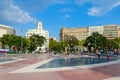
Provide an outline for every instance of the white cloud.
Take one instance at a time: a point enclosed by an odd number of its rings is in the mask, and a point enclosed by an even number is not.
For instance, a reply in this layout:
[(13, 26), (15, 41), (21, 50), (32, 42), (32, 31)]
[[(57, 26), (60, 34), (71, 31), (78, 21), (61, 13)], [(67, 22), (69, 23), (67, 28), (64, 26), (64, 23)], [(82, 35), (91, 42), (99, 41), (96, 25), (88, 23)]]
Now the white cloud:
[(101, 12), (101, 8), (93, 7), (87, 10), (89, 11), (87, 13), (92, 16), (97, 16), (101, 15), (100, 12), (101, 14), (100, 10)]
[(93, 16), (101, 16), (106, 14), (114, 8), (118, 6), (120, 6), (120, 0), (98, 0), (100, 1), (96, 0), (76, 0), (76, 4), (80, 5), (80, 6), (88, 2), (93, 5), (92, 6), (90, 9), (89, 8), (87, 14)]
[(69, 19), (70, 17), (71, 16), (67, 14), (62, 18), (65, 20)]
[(36, 1), (30, 0), (25, 1), (21, 0), (22, 1), (18, 0), (20, 1), (15, 3), (23, 9), (27, 11), (32, 12), (33, 11), (34, 12), (38, 12), (39, 11), (40, 12), (45, 10), (49, 7), (56, 4), (68, 4), (69, 1), (65, 0), (34, 0)]
[(7, 22), (12, 23), (10, 24), (15, 23), (25, 23), (30, 22), (35, 20), (26, 12), (22, 10), (17, 6), (13, 4), (12, 0), (2, 0), (0, 3), (0, 11), (1, 9), (0, 18), (1, 16), (0, 21)]

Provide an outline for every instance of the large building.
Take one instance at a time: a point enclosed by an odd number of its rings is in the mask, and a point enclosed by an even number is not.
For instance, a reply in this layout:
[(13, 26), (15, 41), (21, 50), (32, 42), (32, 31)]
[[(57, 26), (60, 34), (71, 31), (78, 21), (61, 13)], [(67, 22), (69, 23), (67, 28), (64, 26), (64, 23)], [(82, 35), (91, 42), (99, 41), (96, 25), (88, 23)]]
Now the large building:
[(118, 25), (107, 25), (105, 26), (104, 27), (104, 34), (103, 35), (109, 39), (112, 39), (120, 37), (120, 26)]
[(61, 28), (60, 33), (60, 39), (61, 41), (64, 40), (65, 35), (70, 35), (74, 36), (79, 40), (84, 40), (94, 32), (99, 32), (97, 33), (101, 34), (109, 39), (112, 39), (120, 37), (120, 26), (118, 25), (107, 25), (103, 26), (92, 26), (81, 28)]
[(46, 38), (46, 42), (41, 48), (42, 51), (45, 51), (49, 50), (49, 32), (47, 30), (43, 30), (42, 23), (43, 22), (38, 22), (38, 24), (37, 29), (32, 29), (28, 30), (27, 34), (26, 32), (26, 37), (28, 38), (34, 34), (37, 34)]
[(15, 35), (15, 29), (14, 29), (11, 27), (5, 25), (1, 25), (0, 23), (0, 37), (1, 37), (5, 34), (11, 34)]
[(74, 36), (79, 40), (83, 40), (87, 38), (88, 36), (88, 28), (61, 28), (60, 33), (60, 39), (61, 41), (64, 40), (65, 35)]
[[(0, 24), (0, 37), (1, 37), (6, 34), (10, 34), (15, 35), (15, 29), (9, 26), (4, 25)], [(0, 48), (2, 48), (2, 44), (0, 42)]]
[(104, 28), (104, 26), (90, 26), (88, 27), (89, 31), (88, 29), (89, 33), (88, 35), (90, 36), (93, 32), (98, 32), (99, 34), (103, 34)]

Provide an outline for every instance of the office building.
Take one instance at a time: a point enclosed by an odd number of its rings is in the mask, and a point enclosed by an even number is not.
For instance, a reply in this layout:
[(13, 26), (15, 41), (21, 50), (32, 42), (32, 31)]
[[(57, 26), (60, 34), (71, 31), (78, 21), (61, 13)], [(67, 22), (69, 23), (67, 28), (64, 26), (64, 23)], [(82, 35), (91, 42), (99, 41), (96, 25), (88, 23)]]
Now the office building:
[(120, 37), (120, 26), (118, 25), (113, 25), (115, 24), (111, 25), (105, 25), (104, 28), (104, 34), (103, 35), (109, 39), (112, 39)]
[(98, 32), (98, 33), (103, 35), (104, 36), (108, 39), (114, 39), (120, 37), (120, 26), (118, 25), (106, 25), (102, 26), (92, 26), (81, 28), (61, 28), (60, 31), (60, 41), (64, 40), (65, 35), (75, 36), (79, 41), (84, 40), (89, 36), (92, 36), (90, 35), (94, 32)]
[(89, 31), (88, 29), (89, 33), (88, 31), (89, 35), (88, 33), (89, 37), (93, 32), (98, 32), (99, 34), (103, 34), (104, 29), (103, 31), (104, 27), (105, 26), (90, 26), (88, 27)]
[(65, 35), (71, 36), (75, 36), (78, 40), (85, 40), (88, 36), (88, 28), (61, 28), (60, 33), (60, 39), (61, 41), (64, 40)]

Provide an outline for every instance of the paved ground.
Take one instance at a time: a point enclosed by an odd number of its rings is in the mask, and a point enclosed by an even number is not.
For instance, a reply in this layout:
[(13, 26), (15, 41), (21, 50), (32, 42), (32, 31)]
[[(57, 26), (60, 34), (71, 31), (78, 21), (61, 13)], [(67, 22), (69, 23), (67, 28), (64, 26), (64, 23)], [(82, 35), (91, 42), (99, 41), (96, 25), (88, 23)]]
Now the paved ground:
[(30, 57), (26, 58), (26, 60), (10, 63), (0, 65), (0, 80), (105, 80), (103, 79), (108, 80), (120, 80), (120, 77), (116, 77), (120, 75), (120, 63), (112, 65), (100, 67), (95, 68), (83, 69), (79, 68), (74, 70), (56, 71), (48, 72), (42, 72), (26, 73), (9, 73), (11, 72), (24, 67), (38, 62), (42, 60), (41, 59), (34, 57)]

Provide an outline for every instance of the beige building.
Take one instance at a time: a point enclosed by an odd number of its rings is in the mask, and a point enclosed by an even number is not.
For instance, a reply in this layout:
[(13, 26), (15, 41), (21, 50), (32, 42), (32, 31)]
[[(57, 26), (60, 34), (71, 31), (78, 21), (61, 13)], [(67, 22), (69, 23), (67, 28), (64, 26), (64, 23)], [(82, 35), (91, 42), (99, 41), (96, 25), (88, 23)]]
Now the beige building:
[(118, 25), (113, 25), (115, 24), (111, 25), (108, 25), (104, 26), (104, 32), (103, 30), (104, 34), (103, 35), (109, 39), (112, 39), (120, 37), (120, 26)]
[[(1, 37), (6, 34), (11, 34), (15, 35), (15, 29), (14, 29), (11, 27), (5, 25), (1, 25), (0, 23), (0, 37)], [(2, 44), (0, 42), (0, 48), (2, 48)]]
[(60, 33), (60, 39), (61, 41), (64, 40), (65, 35), (74, 36), (79, 40), (85, 40), (88, 36), (88, 28), (61, 28)]
[(120, 37), (120, 25), (118, 28), (118, 37)]
[(98, 33), (103, 35), (104, 36), (109, 39), (112, 39), (120, 37), (120, 26), (119, 25), (115, 25), (113, 24), (111, 25), (97, 26), (91, 26), (84, 28), (61, 28), (60, 33), (60, 40), (64, 40), (64, 36), (67, 35), (71, 35), (75, 36), (78, 40), (84, 40), (94, 32), (98, 32)]
[(11, 34), (15, 35), (15, 29), (14, 29), (11, 27), (5, 25), (1, 25), (0, 23), (0, 37), (1, 37), (5, 34)]

